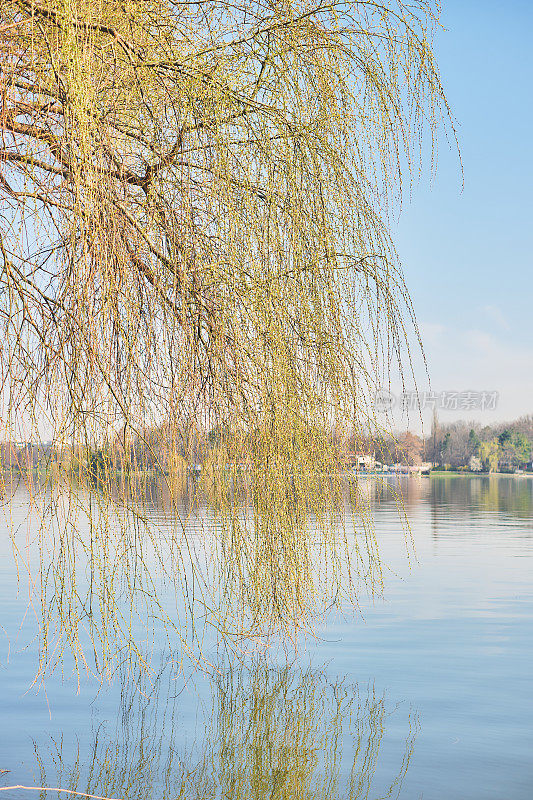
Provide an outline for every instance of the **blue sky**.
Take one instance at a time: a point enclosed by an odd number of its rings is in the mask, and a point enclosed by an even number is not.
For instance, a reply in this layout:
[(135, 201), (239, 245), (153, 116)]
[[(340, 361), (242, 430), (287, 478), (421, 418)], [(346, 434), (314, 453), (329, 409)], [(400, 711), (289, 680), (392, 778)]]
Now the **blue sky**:
[[(481, 422), (510, 419), (533, 411), (533, 162), (531, 151), (533, 136), (533, 60), (531, 54), (533, 3), (514, 0), (499, 3), (476, 0), (443, 0), (441, 21), (447, 29), (438, 33), (436, 50), (443, 81), (457, 123), (464, 171), (464, 189), (456, 154), (443, 141), (436, 180), (431, 184), (428, 173), (414, 189), (411, 200), (406, 202), (394, 234), (422, 333), (433, 390), (498, 390), (499, 398), (497, 410), (466, 414), (442, 411), (441, 422), (460, 417), (476, 418)], [(428, 388), (420, 362), (416, 372), (420, 389)]]

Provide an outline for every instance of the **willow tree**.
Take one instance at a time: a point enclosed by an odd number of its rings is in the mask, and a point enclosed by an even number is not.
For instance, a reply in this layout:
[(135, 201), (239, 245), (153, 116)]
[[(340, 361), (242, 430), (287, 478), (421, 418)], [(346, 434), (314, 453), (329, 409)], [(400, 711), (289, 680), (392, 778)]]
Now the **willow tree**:
[(386, 226), (387, 205), (401, 186), (402, 170), (410, 168), (425, 124), (432, 136), (445, 102), (428, 36), (436, 22), (430, 3), (375, 2), (171, 2), (167, 0), (4, 0), (0, 14), (2, 169), (2, 371), (10, 411), (47, 419), (75, 441), (89, 425), (102, 435), (110, 425), (144, 429), (148, 420), (268, 425), (299, 435), (311, 422), (357, 420), (380, 363), (400, 348), (410, 304)]
[[(389, 214), (429, 144), (434, 156), (437, 126), (450, 119), (431, 45), (439, 11), (429, 0), (372, 2), (225, 0), (3, 0), (0, 11), (0, 192), (2, 198), (0, 312), (3, 417), (11, 429), (24, 424), (68, 445), (75, 454), (118, 436), (126, 452), (133, 441), (159, 457), (148, 429), (160, 431), (171, 454), (190, 431), (226, 430), (232, 433), (217, 451), (215, 467), (249, 458), (253, 468), (254, 531), (263, 538), (251, 557), (253, 571), (264, 542), (270, 556), (287, 561), (281, 572), (293, 574), (295, 549), (302, 548), (302, 515), (294, 510), (294, 474), (326, 473), (339, 457), (330, 436), (366, 423), (374, 390), (408, 343), (414, 315), (388, 229)], [(237, 515), (230, 513), (229, 536), (234, 538)], [(308, 486), (296, 490), (305, 510)], [(273, 506), (277, 510), (265, 530), (263, 524)]]

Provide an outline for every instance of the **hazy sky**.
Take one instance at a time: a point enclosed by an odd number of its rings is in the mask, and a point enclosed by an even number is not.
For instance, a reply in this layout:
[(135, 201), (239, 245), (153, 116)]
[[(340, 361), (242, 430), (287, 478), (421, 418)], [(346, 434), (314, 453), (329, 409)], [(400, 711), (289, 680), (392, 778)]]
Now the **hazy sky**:
[[(411, 202), (406, 201), (395, 235), (423, 337), (433, 390), (498, 390), (500, 399), (495, 412), (443, 411), (438, 415), (443, 423), (459, 417), (484, 421), (511, 419), (533, 411), (533, 228), (532, 219), (533, 171), (531, 150), (533, 138), (533, 60), (530, 53), (533, 27), (533, 4), (530, 0), (499, 2), (475, 0), (442, 0), (442, 21), (447, 29), (439, 33), (436, 46), (442, 77), (457, 122), (464, 170), (464, 190), (456, 155), (445, 146), (440, 150), (437, 178), (431, 186), (428, 175), (414, 190)], [(422, 369), (417, 369), (419, 388), (428, 388)]]

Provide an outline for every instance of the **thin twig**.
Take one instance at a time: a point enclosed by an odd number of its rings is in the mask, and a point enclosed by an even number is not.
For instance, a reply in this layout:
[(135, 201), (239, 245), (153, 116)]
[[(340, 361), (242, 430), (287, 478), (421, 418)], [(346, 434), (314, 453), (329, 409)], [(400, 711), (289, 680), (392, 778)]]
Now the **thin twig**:
[(122, 798), (110, 798), (61, 788), (57, 787), (23, 786), (25, 785), (14, 785), (12, 786), (0, 787), (0, 791), (13, 790), (19, 789), (24, 790), (31, 790), (53, 792), (62, 792), (87, 798), (91, 798), (94, 800), (122, 800)]

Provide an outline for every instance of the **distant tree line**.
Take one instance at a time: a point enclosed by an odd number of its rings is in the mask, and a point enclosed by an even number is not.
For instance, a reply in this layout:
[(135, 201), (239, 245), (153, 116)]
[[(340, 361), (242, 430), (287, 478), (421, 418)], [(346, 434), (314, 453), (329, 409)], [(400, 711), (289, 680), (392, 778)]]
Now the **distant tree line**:
[[(136, 472), (150, 470), (165, 472), (188, 468), (215, 459), (222, 450), (235, 463), (247, 464), (257, 450), (255, 429), (236, 431), (221, 424), (209, 430), (176, 429), (166, 424), (147, 429), (133, 437), (121, 429), (112, 440), (97, 447), (55, 448), (52, 444), (40, 445), (28, 443), (0, 442), (0, 464), (3, 469), (22, 471), (47, 467), (53, 463), (80, 467), (97, 476), (105, 472)], [(342, 467), (354, 464), (358, 455), (370, 454), (380, 464), (413, 466), (426, 463), (436, 469), (492, 472), (499, 471), (533, 470), (533, 414), (512, 422), (483, 426), (478, 423), (461, 421), (440, 425), (435, 418), (429, 435), (421, 436), (409, 431), (383, 435), (362, 435), (358, 433), (346, 438), (333, 431), (329, 435), (332, 458)]]
[(426, 452), (429, 460), (440, 466), (454, 469), (461, 468), (469, 468), (475, 471), (515, 471), (519, 469), (530, 469), (533, 456), (533, 415), (528, 415), (510, 423), (502, 423), (484, 426), (477, 424), (462, 422), (456, 422), (440, 427), (435, 419), (432, 431), (426, 442)]
[(482, 426), (478, 423), (462, 421), (457, 421), (442, 426), (434, 417), (431, 432), (426, 436), (420, 436), (408, 431), (385, 437), (367, 438), (365, 445), (366, 451), (373, 451), (376, 459), (384, 464), (396, 464), (413, 465), (428, 461), (436, 468), (456, 470), (466, 470), (490, 472), (500, 471), (513, 472), (519, 469), (528, 470), (532, 469), (533, 450), (533, 415), (527, 415), (513, 422)]

